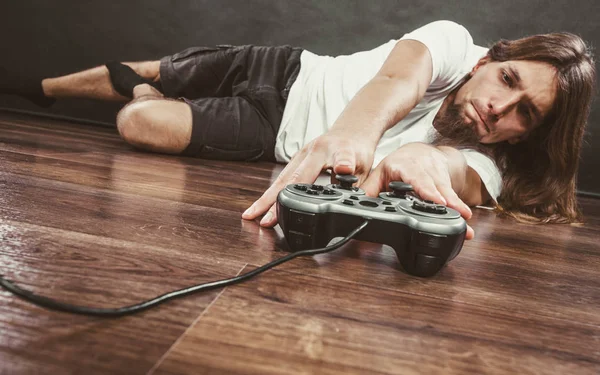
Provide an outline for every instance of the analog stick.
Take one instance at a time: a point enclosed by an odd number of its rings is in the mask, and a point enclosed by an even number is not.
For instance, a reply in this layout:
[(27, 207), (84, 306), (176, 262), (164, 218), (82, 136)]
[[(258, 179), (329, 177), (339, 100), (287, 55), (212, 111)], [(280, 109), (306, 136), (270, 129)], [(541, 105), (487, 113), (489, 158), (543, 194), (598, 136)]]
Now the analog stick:
[(338, 174), (334, 177), (340, 182), (340, 188), (346, 190), (352, 190), (353, 184), (357, 182), (358, 182), (358, 177), (357, 177), (353, 175), (342, 175)]
[(395, 197), (404, 198), (408, 192), (410, 192), (414, 191), (413, 187), (409, 184), (404, 182), (398, 181), (391, 181), (388, 186), (392, 190)]

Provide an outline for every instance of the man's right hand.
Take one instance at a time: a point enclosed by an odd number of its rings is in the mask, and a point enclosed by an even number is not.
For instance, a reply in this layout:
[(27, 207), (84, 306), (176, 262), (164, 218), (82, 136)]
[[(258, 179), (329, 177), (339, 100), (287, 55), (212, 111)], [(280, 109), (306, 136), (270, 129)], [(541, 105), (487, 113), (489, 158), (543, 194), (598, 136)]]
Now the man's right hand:
[(313, 183), (322, 171), (329, 169), (333, 169), (332, 180), (336, 174), (354, 174), (358, 179), (357, 187), (367, 178), (372, 166), (376, 144), (367, 144), (364, 139), (357, 139), (351, 135), (342, 135), (341, 132), (331, 131), (315, 139), (300, 150), (291, 160), (274, 182), (253, 205), (242, 214), (243, 219), (251, 220), (265, 213), (266, 214), (260, 223), (261, 227), (273, 227), (277, 222), (275, 203), (279, 193), (286, 185), (296, 183)]

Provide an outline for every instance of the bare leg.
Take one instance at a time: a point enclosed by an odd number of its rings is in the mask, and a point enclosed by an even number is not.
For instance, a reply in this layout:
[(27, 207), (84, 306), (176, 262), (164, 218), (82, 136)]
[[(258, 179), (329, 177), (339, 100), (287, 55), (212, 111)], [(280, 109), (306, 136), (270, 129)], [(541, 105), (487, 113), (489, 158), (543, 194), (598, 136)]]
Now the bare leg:
[[(112, 85), (108, 70), (104, 65), (98, 67), (60, 77), (43, 79), (42, 84), (42, 88), (46, 96), (55, 98), (66, 97), (74, 97), (98, 99), (102, 100), (125, 101), (131, 100), (116, 92)], [(153, 81), (158, 81), (160, 77), (159, 71), (160, 61), (155, 61), (124, 63), (129, 66), (139, 75)]]
[(191, 141), (192, 125), (192, 111), (188, 104), (182, 101), (170, 99), (165, 99), (161, 93), (149, 85), (144, 84), (134, 87), (134, 99), (121, 110), (117, 117), (117, 128), (123, 139), (135, 147), (149, 151), (172, 154), (178, 154), (185, 150)]

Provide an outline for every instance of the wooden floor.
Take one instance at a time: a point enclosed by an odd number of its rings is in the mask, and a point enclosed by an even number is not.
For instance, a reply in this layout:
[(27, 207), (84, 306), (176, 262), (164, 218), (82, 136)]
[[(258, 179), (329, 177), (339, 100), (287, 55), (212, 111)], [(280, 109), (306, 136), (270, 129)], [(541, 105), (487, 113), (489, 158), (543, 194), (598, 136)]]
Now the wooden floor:
[[(406, 374), (417, 373), (596, 374), (600, 372), (600, 200), (581, 199), (587, 221), (583, 226), (548, 225), (544, 226), (519, 225), (481, 209), (474, 210), (475, 239), (466, 243), (460, 255), (432, 279), (415, 278), (401, 272), (393, 249), (355, 240), (332, 254), (294, 260), (245, 283), (180, 299), (134, 316), (115, 319), (94, 318), (47, 311), (0, 290), (0, 374), (222, 374), (285, 374)], [(240, 274), (287, 254), (280, 230), (261, 229), (257, 222), (242, 221), (240, 216), (278, 174), (282, 166), (266, 163), (227, 163), (136, 152), (121, 141), (115, 130), (0, 112), (0, 272), (13, 281), (40, 294), (73, 303), (109, 307), (132, 304), (181, 287)]]

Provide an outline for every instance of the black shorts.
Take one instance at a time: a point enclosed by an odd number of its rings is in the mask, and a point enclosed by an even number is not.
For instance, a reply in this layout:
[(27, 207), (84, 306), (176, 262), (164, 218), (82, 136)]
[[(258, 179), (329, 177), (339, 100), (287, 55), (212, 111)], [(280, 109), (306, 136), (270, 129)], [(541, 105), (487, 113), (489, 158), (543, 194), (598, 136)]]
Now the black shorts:
[(160, 76), (163, 92), (166, 97), (184, 99), (192, 109), (193, 123), (191, 142), (182, 155), (221, 160), (238, 160), (242, 161), (261, 160), (275, 161), (274, 152), (275, 142), (289, 91), (299, 72), (301, 49), (288, 46), (272, 47), (249, 46), (236, 46), (196, 47), (184, 50), (180, 53), (162, 58), (160, 65)]

